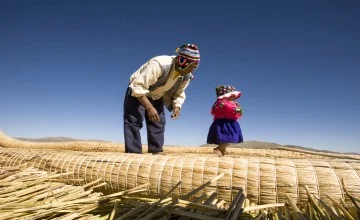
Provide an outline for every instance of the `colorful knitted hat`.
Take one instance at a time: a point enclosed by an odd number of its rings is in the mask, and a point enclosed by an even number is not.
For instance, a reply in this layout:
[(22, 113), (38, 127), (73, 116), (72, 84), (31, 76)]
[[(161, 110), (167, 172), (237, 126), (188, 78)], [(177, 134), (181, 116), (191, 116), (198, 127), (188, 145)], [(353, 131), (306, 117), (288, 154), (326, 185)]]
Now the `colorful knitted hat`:
[(187, 74), (187, 73), (191, 72), (195, 69), (198, 68), (200, 60), (200, 54), (198, 49), (196, 45), (192, 44), (184, 44), (186, 45), (182, 45), (179, 49), (178, 47), (176, 51), (177, 55), (176, 58), (175, 67), (176, 71)]
[(188, 59), (193, 61), (198, 62), (200, 61), (200, 54), (198, 48), (195, 44), (185, 44), (178, 48), (177, 48), (176, 52), (178, 56), (182, 56)]
[(216, 87), (216, 94), (218, 99), (220, 99), (229, 98), (233, 96), (235, 98), (233, 99), (237, 99), (241, 96), (241, 92), (236, 90), (235, 87), (234, 87), (230, 85), (224, 85)]

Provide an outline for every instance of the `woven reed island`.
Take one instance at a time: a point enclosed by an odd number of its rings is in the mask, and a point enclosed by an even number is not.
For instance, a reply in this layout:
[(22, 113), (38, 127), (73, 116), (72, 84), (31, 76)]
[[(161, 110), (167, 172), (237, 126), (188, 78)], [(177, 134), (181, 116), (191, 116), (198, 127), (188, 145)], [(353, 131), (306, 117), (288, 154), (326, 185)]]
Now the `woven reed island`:
[[(183, 196), (218, 175), (224, 172), (224, 177), (210, 185), (207, 190), (216, 190), (218, 199), (232, 201), (241, 186), (244, 190), (248, 199), (256, 204), (268, 204), (285, 202), (285, 193), (296, 202), (304, 202), (308, 199), (305, 188), (306, 184), (310, 191), (326, 201), (330, 202), (328, 195), (335, 200), (346, 199), (344, 187), (354, 196), (360, 197), (360, 161), (340, 160), (296, 159), (253, 157), (246, 157), (236, 158), (228, 157), (220, 158), (214, 155), (199, 155), (195, 154), (173, 155), (129, 154), (107, 152), (51, 151), (22, 149), (0, 148), (0, 165), (9, 167), (21, 165), (40, 169), (45, 171), (63, 173), (71, 172), (74, 174), (66, 176), (65, 181), (70, 184), (85, 184), (101, 178), (106, 185), (105, 190), (116, 191), (129, 189), (143, 184), (151, 183), (144, 194), (155, 197), (165, 193), (180, 181), (182, 181), (182, 185), (169, 196), (176, 197)], [(205, 189), (193, 196), (196, 197), (200, 196), (206, 191)], [(83, 182), (75, 181), (82, 178)]]
[[(86, 141), (72, 142), (36, 142), (22, 141), (11, 138), (0, 132), (0, 166), (7, 167), (14, 167), (18, 166), (32, 168), (52, 173), (59, 173), (62, 182), (72, 185), (87, 185), (95, 181), (101, 185), (96, 188), (102, 192), (111, 193), (129, 190), (137, 187), (146, 185), (141, 193), (143, 197), (156, 199), (169, 192), (168, 196), (172, 198), (182, 198), (200, 187), (199, 191), (191, 195), (188, 200), (196, 200), (213, 192), (217, 201), (222, 201), (230, 203), (236, 201), (239, 190), (243, 191), (250, 203), (259, 205), (280, 204), (291, 201), (301, 207), (309, 205), (309, 194), (313, 195), (315, 200), (320, 199), (323, 203), (332, 205), (336, 203), (354, 204), (352, 198), (360, 198), (360, 161), (358, 155), (353, 155), (315, 152), (289, 149), (248, 149), (230, 148), (227, 156), (220, 158), (211, 153), (212, 148), (183, 147), (183, 148), (170, 147), (164, 148), (168, 155), (134, 154), (123, 154), (124, 147), (120, 144), (108, 142), (90, 142)], [(212, 182), (205, 188), (201, 188), (201, 186), (219, 176), (223, 177)]]
[[(59, 142), (40, 142), (24, 141), (9, 137), (4, 133), (0, 131), (0, 146), (7, 148), (35, 149), (52, 150), (66, 150), (86, 152), (116, 152), (125, 153), (124, 144), (110, 142), (98, 141), (81, 141)], [(318, 159), (341, 159), (360, 160), (360, 155), (356, 155), (335, 153), (320, 152), (297, 149), (288, 147), (278, 146), (279, 147), (268, 149), (236, 148), (229, 147), (226, 153), (232, 157), (251, 156), (277, 158), (295, 158)], [(164, 146), (164, 151), (168, 154), (172, 154), (176, 155), (183, 154), (212, 154), (213, 147), (180, 147)], [(143, 152), (147, 154), (147, 147), (143, 145)]]

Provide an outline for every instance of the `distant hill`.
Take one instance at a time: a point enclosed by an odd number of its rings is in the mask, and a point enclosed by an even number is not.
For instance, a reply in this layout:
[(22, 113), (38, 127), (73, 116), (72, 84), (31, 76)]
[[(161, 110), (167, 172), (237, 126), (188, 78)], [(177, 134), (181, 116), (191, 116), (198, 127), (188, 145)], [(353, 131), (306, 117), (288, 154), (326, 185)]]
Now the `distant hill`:
[[(318, 150), (311, 148), (305, 147), (294, 145), (282, 145), (283, 147), (294, 148), (305, 150), (312, 151), (320, 152), (331, 153), (340, 153), (338, 152), (327, 150)], [(344, 154), (360, 155), (360, 153), (352, 152), (340, 152)]]
[[(247, 141), (240, 143), (236, 144), (232, 144), (228, 147), (231, 148), (245, 148), (262, 149), (275, 149), (280, 146), (283, 146), (278, 144), (269, 142), (253, 141)], [(203, 144), (205, 145), (201, 145), (200, 147), (214, 147), (217, 145), (207, 144)]]

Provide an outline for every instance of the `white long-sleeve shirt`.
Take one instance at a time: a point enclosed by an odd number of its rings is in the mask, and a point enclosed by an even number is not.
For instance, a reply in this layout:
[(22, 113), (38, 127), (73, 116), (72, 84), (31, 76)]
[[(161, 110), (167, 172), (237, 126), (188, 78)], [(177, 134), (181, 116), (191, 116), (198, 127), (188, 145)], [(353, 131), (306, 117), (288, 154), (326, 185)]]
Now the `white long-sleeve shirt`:
[(151, 85), (155, 84), (162, 74), (162, 70), (161, 65), (170, 65), (173, 60), (175, 56), (159, 56), (155, 57), (144, 64), (136, 71), (131, 75), (130, 80), (130, 84), (129, 86), (132, 90), (132, 96), (136, 97), (140, 97), (145, 95), (155, 100), (164, 97), (164, 102), (169, 104), (172, 103), (172, 106), (181, 108), (186, 98), (185, 90), (189, 84), (190, 80), (186, 80), (181, 83), (177, 91), (171, 95), (173, 96), (168, 98), (168, 91), (170, 91), (178, 80), (181, 75), (175, 71), (174, 66), (170, 71), (170, 75), (166, 83), (162, 86), (160, 86), (151, 91), (148, 89)]

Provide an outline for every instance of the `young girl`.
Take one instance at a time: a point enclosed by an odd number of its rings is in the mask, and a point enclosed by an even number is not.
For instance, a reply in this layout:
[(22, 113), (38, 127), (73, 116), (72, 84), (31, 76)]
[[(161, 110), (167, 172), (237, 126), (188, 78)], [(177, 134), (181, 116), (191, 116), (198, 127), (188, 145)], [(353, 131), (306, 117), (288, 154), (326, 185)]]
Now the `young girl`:
[(215, 144), (219, 145), (212, 151), (220, 157), (224, 156), (227, 146), (231, 143), (239, 143), (243, 142), (243, 138), (241, 129), (239, 124), (237, 121), (241, 116), (243, 112), (240, 106), (235, 100), (241, 96), (241, 92), (236, 90), (233, 86), (227, 85), (224, 85), (216, 87), (216, 91), (217, 99), (213, 105), (211, 109), (211, 113), (214, 118), (214, 120), (210, 127), (208, 134), (207, 141), (208, 144)]

